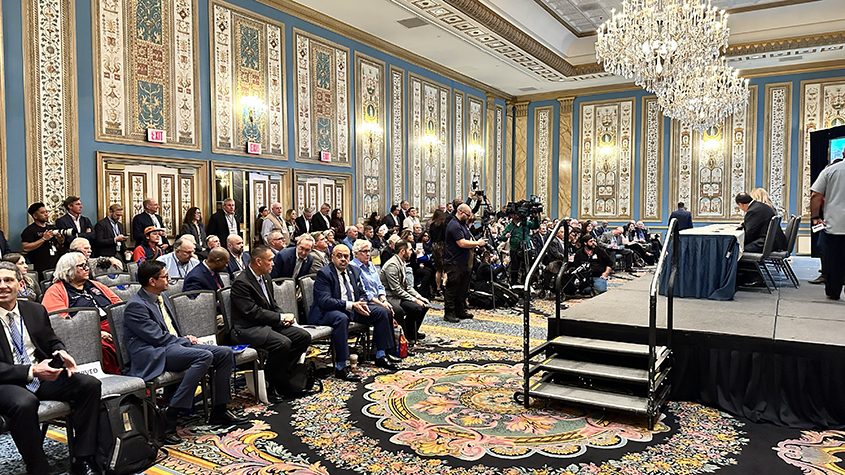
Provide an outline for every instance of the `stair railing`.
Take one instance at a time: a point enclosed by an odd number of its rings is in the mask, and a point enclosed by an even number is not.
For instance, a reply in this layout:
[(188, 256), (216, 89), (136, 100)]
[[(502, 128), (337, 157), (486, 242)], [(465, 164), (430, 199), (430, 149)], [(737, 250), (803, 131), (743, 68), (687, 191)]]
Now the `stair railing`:
[(654, 385), (657, 341), (657, 300), (661, 277), (664, 271), (667, 257), (671, 245), (671, 267), (666, 289), (667, 307), (666, 348), (671, 351), (672, 345), (673, 323), (673, 304), (674, 288), (679, 266), (679, 255), (680, 251), (679, 242), (679, 231), (677, 225), (677, 219), (673, 218), (669, 223), (666, 240), (661, 251), (657, 264), (656, 269), (649, 288), (649, 331), (648, 335), (649, 353), (648, 369), (649, 385), (649, 405), (654, 404), (656, 386)]
[(561, 227), (564, 227), (564, 231), (565, 253), (568, 246), (568, 242), (569, 219), (562, 219), (558, 223), (552, 230), (534, 261), (525, 278), (523, 290), (523, 351), (524, 355), (523, 366), (523, 374), (524, 378), (523, 387), (523, 403), (526, 408), (530, 406), (529, 389), (531, 348), (530, 347), (530, 285), (535, 273), (540, 266), (545, 255), (553, 239)]

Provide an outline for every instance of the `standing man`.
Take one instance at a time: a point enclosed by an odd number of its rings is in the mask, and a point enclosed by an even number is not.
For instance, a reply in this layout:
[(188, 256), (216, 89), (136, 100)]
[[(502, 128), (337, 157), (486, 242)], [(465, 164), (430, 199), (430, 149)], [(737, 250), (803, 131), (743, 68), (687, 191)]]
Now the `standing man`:
[(307, 331), (295, 325), (295, 315), (282, 313), (275, 300), (272, 283), (269, 279), (269, 274), (273, 266), (273, 253), (265, 246), (256, 246), (252, 251), (252, 256), (248, 268), (233, 281), (231, 292), (232, 318), (232, 339), (237, 343), (248, 344), (256, 348), (266, 350), (268, 354), (264, 369), (268, 380), (268, 398), (271, 403), (281, 402), (283, 396), (292, 394), (296, 391), (290, 387), (290, 373), (310, 344), (311, 338)]
[(207, 290), (216, 291), (224, 287), (224, 283), (220, 277), (220, 273), (226, 270), (229, 260), (229, 254), (225, 249), (218, 247), (210, 251), (207, 258), (199, 265), (193, 268), (187, 275), (183, 283), (182, 291), (185, 292), (196, 290)]
[[(132, 237), (136, 246), (140, 246), (146, 242), (145, 230), (149, 227), (164, 229), (163, 223), (163, 218), (157, 214), (159, 210), (159, 204), (154, 198), (146, 198), (143, 202), (144, 211), (133, 217), (132, 222)], [(166, 251), (169, 247), (169, 242), (163, 232), (161, 239), (161, 248)]]
[(21, 232), (22, 249), (27, 252), (27, 258), (33, 265), (35, 270), (41, 275), (45, 270), (54, 269), (60, 256), (60, 251), (66, 238), (61, 234), (49, 229), (47, 225), (49, 214), (44, 204), (40, 202), (35, 202), (28, 208), (28, 212), (34, 221)]
[[(48, 474), (54, 472), (43, 449), (43, 440), (38, 417), (39, 400), (67, 401), (71, 407), (69, 422), (75, 437), (71, 473), (101, 473), (95, 460), (101, 392), (101, 382), (92, 376), (74, 373), (77, 368), (74, 358), (66, 352), (62, 341), (55, 335), (44, 307), (39, 304), (17, 299), (22, 274), (14, 264), (0, 261), (0, 360), (0, 414), (7, 419), (9, 432), (23, 459), (29, 474)], [(48, 363), (58, 355), (65, 361), (65, 368), (54, 368)]]
[(413, 232), (414, 226), (420, 225), (420, 221), (417, 215), (417, 209), (413, 207), (410, 207), (407, 212), (407, 217), (403, 221), (402, 228), (405, 230), (412, 230)]
[(180, 238), (173, 243), (174, 251), (159, 257), (156, 259), (164, 264), (170, 278), (177, 279), (185, 279), (190, 271), (200, 264), (199, 260), (194, 256), (196, 245), (191, 240)]
[(236, 216), (235, 209), (235, 201), (231, 198), (226, 198), (222, 204), (222, 208), (216, 211), (209, 219), (208, 225), (206, 226), (207, 234), (212, 234), (220, 236), (240, 235), (241, 220)]
[(821, 173), (811, 187), (811, 221), (813, 225), (823, 224), (826, 228), (819, 232), (824, 233), (823, 267), (825, 274), (825, 292), (828, 299), (833, 300), (839, 300), (845, 283), (845, 161), (837, 161), (826, 167)]
[(693, 228), (692, 215), (690, 211), (686, 210), (683, 202), (679, 202), (676, 210), (672, 212), (669, 219), (677, 219), (677, 226), (679, 231), (687, 229)]
[(277, 202), (271, 205), (270, 213), (264, 219), (261, 229), (259, 230), (264, 244), (268, 243), (267, 239), (270, 232), (276, 230), (281, 232), (286, 237), (286, 241), (289, 241), (289, 234), (287, 224), (283, 223), (282, 210), (282, 204)]
[(393, 308), (396, 319), (402, 318), (401, 324), (406, 335), (413, 341), (425, 339), (425, 334), (420, 332), (419, 329), (426, 315), (430, 305), (430, 301), (422, 296), (414, 289), (413, 285), (409, 285), (406, 276), (406, 265), (410, 258), (413, 251), (407, 241), (401, 239), (394, 244), (395, 255), (382, 266), (380, 273), (380, 278), (384, 286), (387, 298)]
[(487, 239), (473, 240), (467, 224), (472, 214), (471, 208), (465, 204), (460, 204), (457, 209), (455, 218), (447, 224), (445, 241), (444, 270), (447, 276), (444, 295), (444, 318), (447, 322), (456, 323), (463, 319), (473, 318), (466, 310), (466, 301), (470, 280), (470, 273), (473, 257), (471, 250), (486, 245)]
[(397, 221), (399, 225), (404, 227), (404, 223), (405, 219), (409, 216), (410, 203), (406, 200), (402, 200), (400, 203), (400, 210), (397, 216), (398, 221)]
[(320, 212), (311, 219), (311, 224), (310, 231), (326, 231), (332, 229), (330, 215), (329, 217), (330, 209), (330, 205), (327, 203), (323, 203), (320, 208)]
[(311, 227), (311, 220), (313, 216), (313, 210), (310, 208), (305, 208), (303, 211), (301, 216), (297, 217), (295, 221), (296, 225), (296, 229), (294, 237), (297, 237), (304, 234), (312, 232)]
[(505, 238), (509, 239), (510, 252), (509, 277), (511, 286), (521, 285), (520, 276), (527, 273), (525, 258), (526, 252), (530, 252), (531, 244), (531, 230), (538, 229), (539, 225), (538, 221), (533, 217), (530, 218), (521, 216), (517, 213), (511, 213), (511, 222), (504, 228), (503, 233)]
[(249, 265), (250, 259), (250, 254), (244, 251), (244, 240), (238, 235), (234, 234), (227, 237), (227, 247), (230, 257), (227, 270), (234, 281), (234, 274), (244, 270)]
[[(94, 241), (93, 225), (89, 218), (82, 215), (83, 205), (80, 198), (76, 196), (70, 196), (61, 203), (67, 214), (57, 219), (55, 225), (56, 229), (72, 229), (74, 232), (74, 237), (82, 237), (88, 239), (90, 243)], [(66, 239), (65, 244), (69, 246), (71, 239)]]
[(116, 203), (109, 206), (108, 215), (104, 218), (96, 223), (94, 227), (94, 255), (98, 256), (115, 257), (123, 262), (126, 258), (125, 254), (127, 250), (127, 242), (128, 238), (124, 234), (124, 227), (122, 222), (123, 214), (123, 207)]
[(394, 204), (390, 208), (390, 212), (384, 218), (384, 224), (387, 228), (389, 234), (397, 233), (401, 227), (401, 223), (398, 218), (400, 210), (399, 205)]
[(311, 267), (313, 260), (310, 254), (314, 244), (314, 238), (309, 234), (298, 237), (296, 247), (287, 247), (276, 254), (274, 258), (274, 264), (271, 276), (272, 279), (281, 278), (292, 278), (297, 280), (301, 277), (311, 273)]

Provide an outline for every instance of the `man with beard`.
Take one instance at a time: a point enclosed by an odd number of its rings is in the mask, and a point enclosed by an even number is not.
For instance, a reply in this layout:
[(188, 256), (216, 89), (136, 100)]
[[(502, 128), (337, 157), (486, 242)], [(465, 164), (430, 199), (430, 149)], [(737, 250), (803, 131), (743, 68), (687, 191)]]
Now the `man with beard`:
[(386, 291), (386, 296), (394, 310), (394, 316), (401, 324), (407, 337), (414, 341), (425, 339), (425, 334), (418, 331), (425, 317), (430, 305), (430, 301), (419, 294), (407, 280), (405, 267), (413, 251), (407, 241), (399, 240), (394, 245), (396, 254), (383, 265), (380, 272), (380, 277)]
[(591, 235), (587, 234), (582, 237), (583, 248), (575, 254), (574, 265), (576, 267), (584, 263), (589, 263), (590, 269), (590, 276), (593, 281), (593, 288), (598, 293), (603, 293), (607, 291), (607, 282), (612, 271), (612, 261), (610, 257), (602, 248), (598, 246), (596, 239)]
[(470, 271), (473, 258), (471, 251), (478, 247), (486, 246), (486, 239), (473, 240), (467, 224), (472, 214), (471, 208), (467, 204), (462, 204), (457, 207), (455, 218), (448, 223), (445, 236), (445, 243), (444, 270), (447, 276), (444, 299), (444, 318), (447, 322), (456, 323), (463, 319), (473, 318), (466, 310), (466, 297), (468, 292), (470, 280)]

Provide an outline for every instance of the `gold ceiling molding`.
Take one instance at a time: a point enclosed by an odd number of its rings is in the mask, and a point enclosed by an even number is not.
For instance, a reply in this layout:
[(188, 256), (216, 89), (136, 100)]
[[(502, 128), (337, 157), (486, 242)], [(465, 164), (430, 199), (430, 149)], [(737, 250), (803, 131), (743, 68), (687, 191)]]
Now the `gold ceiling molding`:
[(812, 47), (833, 45), (845, 43), (845, 31), (835, 31), (826, 33), (762, 41), (743, 43), (728, 46), (725, 56), (730, 57), (764, 53)]
[(487, 92), (498, 98), (506, 100), (513, 99), (512, 95), (460, 73), (454, 70), (402, 48), (336, 19), (291, 0), (256, 0), (259, 2), (280, 11), (297, 17), (312, 24), (331, 31), (335, 33), (406, 61), (448, 78)]

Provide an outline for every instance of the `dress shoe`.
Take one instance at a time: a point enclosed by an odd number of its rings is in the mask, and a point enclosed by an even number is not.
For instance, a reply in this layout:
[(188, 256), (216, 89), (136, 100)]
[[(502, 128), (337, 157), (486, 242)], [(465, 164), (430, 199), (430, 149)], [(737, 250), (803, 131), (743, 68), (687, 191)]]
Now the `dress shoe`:
[(281, 395), (272, 387), (267, 387), (267, 399), (269, 404), (274, 405), (285, 401), (285, 398)]
[(838, 295), (834, 296), (830, 295), (826, 295), (827, 299), (830, 300), (834, 301), (838, 301), (840, 300), (840, 296)]
[(375, 359), (375, 366), (392, 371), (398, 370), (398, 367), (391, 361), (385, 357)]
[(426, 334), (421, 332), (417, 332), (416, 335), (416, 340), (423, 340), (426, 338)]
[(811, 284), (815, 284), (817, 285), (826, 283), (826, 279), (824, 275), (822, 274), (815, 278), (815, 279), (808, 281)]
[(223, 406), (222, 409), (213, 409), (212, 413), (208, 421), (208, 425), (218, 425), (222, 426), (237, 425), (247, 423), (249, 419), (237, 415)]
[(444, 314), (444, 319), (446, 322), (453, 323), (460, 323), (461, 320), (457, 317), (451, 314), (446, 314), (445, 316)]
[(458, 318), (463, 319), (473, 319), (474, 317), (474, 315), (472, 313), (466, 312), (464, 314), (458, 317)]
[(335, 369), (335, 377), (342, 380), (350, 382), (360, 382), (361, 378), (357, 375), (351, 372), (348, 366), (340, 370)]
[(95, 462), (90, 458), (84, 458), (86, 459), (78, 460), (74, 461), (71, 465), (70, 473), (73, 475), (99, 475), (103, 473), (103, 472)]
[(395, 363), (401, 362), (403, 358), (386, 353), (384, 358), (385, 358), (389, 361)]
[(183, 439), (174, 432), (174, 433), (166, 435), (162, 440), (162, 445), (178, 445), (182, 443)]
[(179, 409), (168, 407), (163, 410), (164, 430), (165, 434), (176, 434), (177, 420), (179, 416)]

